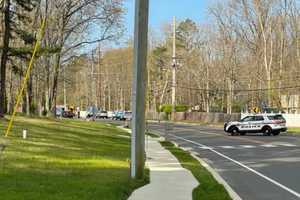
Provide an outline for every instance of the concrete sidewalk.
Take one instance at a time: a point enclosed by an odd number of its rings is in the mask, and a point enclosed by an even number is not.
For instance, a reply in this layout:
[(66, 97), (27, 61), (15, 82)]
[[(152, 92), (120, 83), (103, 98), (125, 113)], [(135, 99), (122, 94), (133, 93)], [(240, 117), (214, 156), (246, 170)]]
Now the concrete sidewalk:
[(147, 160), (146, 164), (150, 171), (150, 184), (147, 185), (135, 191), (128, 200), (192, 200), (192, 190), (200, 184), (198, 182), (190, 172), (182, 167), (176, 158), (168, 151), (162, 147), (159, 143), (158, 139), (150, 138), (147, 147), (146, 151), (147, 155)]

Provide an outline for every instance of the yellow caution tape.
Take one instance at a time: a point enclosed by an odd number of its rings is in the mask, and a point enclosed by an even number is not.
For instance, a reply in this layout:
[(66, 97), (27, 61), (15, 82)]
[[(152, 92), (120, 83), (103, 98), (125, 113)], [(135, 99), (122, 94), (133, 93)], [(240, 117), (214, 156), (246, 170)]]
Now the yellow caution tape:
[(25, 78), (24, 76), (23, 82), (17, 96), (17, 100), (15, 105), (14, 108), (13, 113), (9, 122), (5, 135), (5, 137), (9, 137), (8, 136), (12, 127), (13, 123), (16, 113), (17, 109), (19, 105), (25, 88), (27, 84), (28, 79), (29, 79), (33, 64), (36, 54), (38, 51), (41, 45), (42, 40), (44, 36), (46, 24), (46, 19), (43, 19), (38, 35), (38, 37), (33, 51), (32, 56), (30, 60), (29, 65), (26, 71)]

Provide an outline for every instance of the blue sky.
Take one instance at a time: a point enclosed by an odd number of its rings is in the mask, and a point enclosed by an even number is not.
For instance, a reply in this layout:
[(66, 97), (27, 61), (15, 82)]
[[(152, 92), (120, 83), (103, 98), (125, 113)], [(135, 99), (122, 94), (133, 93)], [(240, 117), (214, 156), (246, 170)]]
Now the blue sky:
[[(150, 0), (149, 26), (155, 30), (159, 30), (164, 23), (171, 23), (173, 16), (176, 16), (178, 20), (182, 20), (188, 18), (192, 19), (196, 22), (200, 22), (204, 23), (207, 16), (207, 8), (213, 3), (217, 0)], [(134, 4), (135, 0), (125, 0), (125, 5), (127, 9), (126, 20), (127, 35), (129, 36), (133, 35), (134, 25)]]

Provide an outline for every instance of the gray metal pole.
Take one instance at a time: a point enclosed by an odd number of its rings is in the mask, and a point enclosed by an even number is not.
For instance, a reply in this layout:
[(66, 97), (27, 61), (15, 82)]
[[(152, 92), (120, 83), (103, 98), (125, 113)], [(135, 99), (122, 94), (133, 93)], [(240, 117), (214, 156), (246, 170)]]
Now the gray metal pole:
[(172, 116), (171, 116), (173, 121), (175, 121), (176, 105), (176, 63), (177, 65), (176, 60), (176, 17), (174, 17), (173, 20), (173, 52), (172, 61), (173, 59), (172, 66)]
[(149, 4), (149, 0), (135, 0), (135, 22), (134, 45), (134, 61), (133, 80), (132, 103), (132, 112), (133, 116), (132, 121), (131, 151), (131, 177), (135, 179), (141, 179), (144, 177), (145, 155), (145, 101), (147, 78), (147, 56), (148, 34), (148, 20)]

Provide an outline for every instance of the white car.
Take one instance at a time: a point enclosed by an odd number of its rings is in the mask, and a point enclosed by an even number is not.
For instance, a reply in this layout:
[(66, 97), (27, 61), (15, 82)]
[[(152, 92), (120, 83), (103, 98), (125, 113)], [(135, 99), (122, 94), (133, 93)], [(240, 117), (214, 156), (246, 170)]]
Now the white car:
[(115, 117), (115, 113), (113, 111), (109, 111), (107, 112), (107, 116), (109, 119), (113, 119)]
[(130, 121), (132, 120), (132, 112), (130, 111), (126, 111), (124, 116), (125, 120)]
[(105, 119), (109, 118), (108, 117), (108, 115), (107, 111), (101, 111), (96, 114), (96, 118)]
[(224, 131), (232, 135), (244, 135), (247, 133), (262, 133), (267, 136), (274, 135), (274, 136), (278, 135), (282, 132), (288, 131), (287, 130), (286, 121), (282, 115), (280, 114), (254, 114), (245, 117), (239, 121), (234, 121), (225, 123), (224, 126)]

